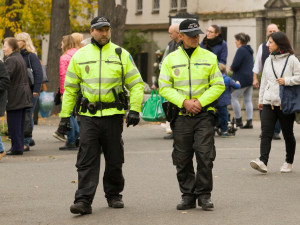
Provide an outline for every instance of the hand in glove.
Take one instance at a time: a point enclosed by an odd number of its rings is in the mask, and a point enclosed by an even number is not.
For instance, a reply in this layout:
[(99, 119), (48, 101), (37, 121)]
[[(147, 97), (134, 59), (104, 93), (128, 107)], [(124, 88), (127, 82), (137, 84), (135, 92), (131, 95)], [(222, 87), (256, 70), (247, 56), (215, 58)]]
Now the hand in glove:
[(140, 119), (139, 113), (135, 111), (130, 110), (127, 116), (126, 121), (127, 127), (129, 127), (131, 125), (135, 126), (139, 123)]
[(72, 129), (72, 128), (70, 124), (70, 117), (66, 118), (61, 118), (61, 120), (59, 124), (58, 131), (63, 134), (68, 134), (66, 133)]

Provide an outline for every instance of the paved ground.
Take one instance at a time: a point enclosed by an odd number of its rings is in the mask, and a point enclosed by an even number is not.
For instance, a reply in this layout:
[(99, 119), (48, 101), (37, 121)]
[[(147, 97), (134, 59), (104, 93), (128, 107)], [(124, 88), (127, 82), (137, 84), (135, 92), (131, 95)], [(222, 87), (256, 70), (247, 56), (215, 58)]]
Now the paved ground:
[[(172, 141), (163, 140), (164, 131), (159, 124), (143, 124), (133, 128), (124, 128), (125, 154), (124, 175), (126, 179), (124, 194), (125, 209), (114, 209), (108, 208), (104, 197), (101, 181), (93, 205), (93, 214), (84, 216), (77, 216), (70, 213), (69, 208), (72, 202), (77, 185), (77, 175), (75, 167), (76, 151), (59, 151), (58, 149), (63, 143), (51, 137), (58, 123), (57, 117), (40, 120), (40, 124), (34, 128), (34, 137), (37, 145), (22, 156), (4, 157), (0, 162), (1, 173), (0, 184), (0, 225), (7, 225), (43, 224), (72, 225), (96, 224), (105, 225), (240, 225), (248, 224), (269, 225), (295, 225), (300, 224), (300, 155), (296, 152), (294, 171), (290, 174), (279, 174), (279, 168), (284, 160), (284, 141), (274, 141), (268, 167), (269, 173), (265, 175), (259, 173), (250, 168), (249, 161), (257, 157), (259, 152), (259, 123), (255, 121), (253, 130), (239, 130), (236, 137), (227, 139), (216, 137), (217, 156), (214, 169), (214, 190), (212, 194), (212, 199), (215, 205), (215, 210), (210, 212), (203, 211), (199, 208), (186, 211), (178, 211), (174, 208), (181, 198), (175, 174), (175, 169), (171, 161)], [(300, 138), (300, 126), (295, 124), (296, 140)], [(5, 147), (9, 148), (9, 142), (5, 142)], [(100, 177), (103, 175), (103, 162)]]

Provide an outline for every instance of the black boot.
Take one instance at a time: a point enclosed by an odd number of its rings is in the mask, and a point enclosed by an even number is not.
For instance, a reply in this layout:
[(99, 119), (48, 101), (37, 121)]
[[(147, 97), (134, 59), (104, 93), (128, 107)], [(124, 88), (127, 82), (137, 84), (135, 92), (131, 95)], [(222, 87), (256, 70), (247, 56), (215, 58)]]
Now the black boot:
[(248, 119), (246, 125), (241, 128), (243, 129), (253, 129), (252, 120), (251, 118), (249, 121)]
[(242, 117), (240, 118), (236, 118), (236, 126), (242, 128), (243, 126)]
[(124, 208), (124, 202), (123, 202), (121, 197), (117, 197), (115, 198), (107, 199), (108, 205), (109, 207), (116, 208)]
[(177, 205), (177, 210), (185, 210), (189, 209), (196, 208), (196, 199), (192, 198), (191, 199), (189, 198), (182, 198), (181, 202)]
[(203, 210), (207, 210), (215, 208), (214, 207), (214, 205), (211, 200), (210, 197), (199, 197), (198, 200), (198, 204), (201, 208), (202, 207)]
[(71, 213), (76, 214), (82, 214), (80, 215), (90, 214), (92, 213), (92, 209), (91, 205), (83, 202), (78, 202), (76, 203), (72, 205), (71, 205), (70, 209)]

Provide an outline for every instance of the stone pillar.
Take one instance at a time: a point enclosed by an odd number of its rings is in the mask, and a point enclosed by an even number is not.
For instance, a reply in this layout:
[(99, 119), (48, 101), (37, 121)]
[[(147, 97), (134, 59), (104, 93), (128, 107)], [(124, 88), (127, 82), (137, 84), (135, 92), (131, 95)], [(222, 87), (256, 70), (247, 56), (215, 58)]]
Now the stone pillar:
[(266, 29), (265, 19), (264, 12), (262, 11), (257, 11), (259, 12), (255, 12), (256, 22), (256, 43), (257, 49), (259, 45), (265, 41), (265, 37)]
[(294, 45), (293, 45), (296, 52), (296, 56), (299, 57), (300, 55), (300, 29), (297, 29), (298, 26), (300, 26), (300, 7), (296, 7), (298, 8), (294, 8), (295, 14), (295, 23), (294, 30), (295, 34)]
[(284, 13), (285, 11), (286, 23), (286, 30), (285, 32), (288, 37), (290, 41), (292, 46), (294, 46), (295, 29), (295, 23), (294, 14), (292, 10), (292, 8), (288, 7), (287, 8), (283, 8)]

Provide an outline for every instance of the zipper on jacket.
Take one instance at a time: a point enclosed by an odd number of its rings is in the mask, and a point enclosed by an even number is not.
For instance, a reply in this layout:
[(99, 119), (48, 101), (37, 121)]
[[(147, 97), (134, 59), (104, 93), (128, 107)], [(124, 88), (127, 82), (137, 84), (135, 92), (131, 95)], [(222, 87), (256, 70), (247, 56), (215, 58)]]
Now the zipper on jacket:
[[(102, 48), (104, 47), (100, 48), (100, 59), (99, 74), (99, 102), (101, 102), (101, 71), (102, 57)], [(102, 109), (100, 109), (101, 114), (101, 118), (103, 116), (102, 113)]]
[(190, 99), (192, 99), (191, 90), (191, 65), (189, 56), (188, 56), (183, 47), (181, 47), (182, 50), (188, 59), (188, 63), (189, 75), (189, 95)]

